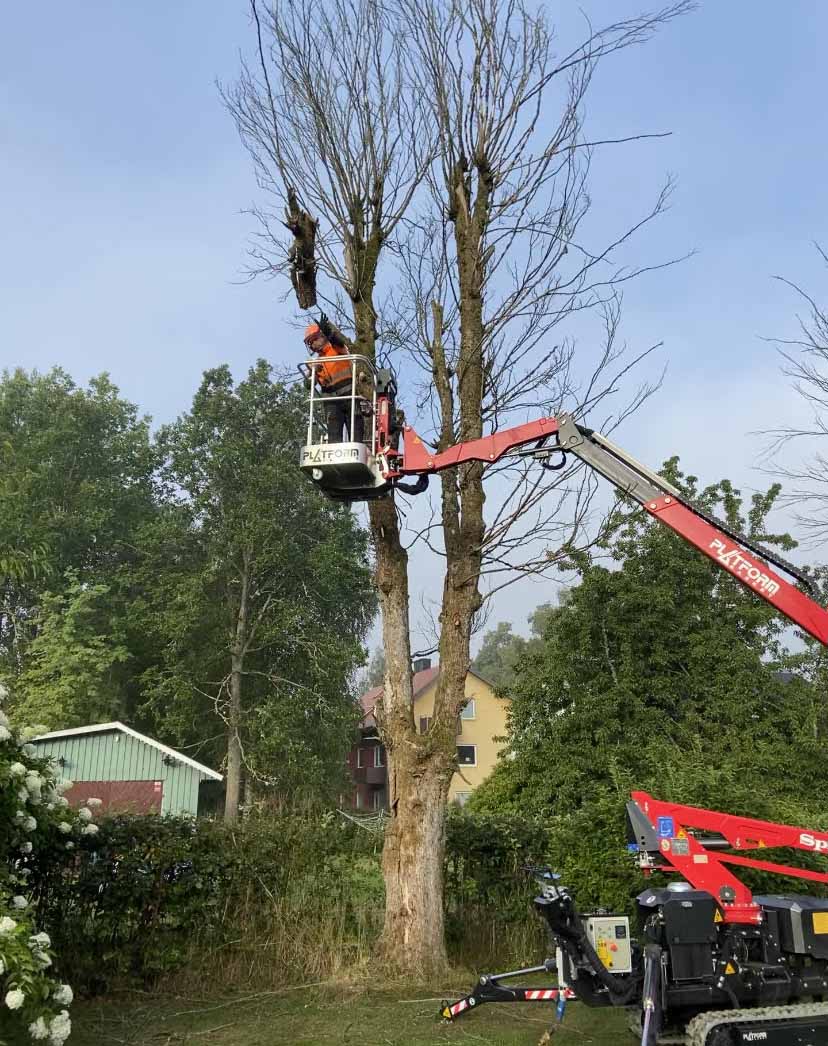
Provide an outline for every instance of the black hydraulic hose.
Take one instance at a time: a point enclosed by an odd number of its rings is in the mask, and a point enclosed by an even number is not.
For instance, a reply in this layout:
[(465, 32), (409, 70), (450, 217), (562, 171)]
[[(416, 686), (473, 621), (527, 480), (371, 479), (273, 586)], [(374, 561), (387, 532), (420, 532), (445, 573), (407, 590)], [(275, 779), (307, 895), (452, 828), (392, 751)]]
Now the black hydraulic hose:
[(427, 473), (422, 473), (413, 484), (398, 480), (395, 485), (395, 488), (409, 494), (415, 495), (423, 492), (427, 489), (429, 478)]
[(642, 1005), (644, 1017), (642, 1031), (641, 1046), (653, 1046), (659, 1034), (658, 1019), (660, 1003), (661, 946), (651, 943), (645, 947), (644, 975)]
[[(555, 925), (548, 919), (553, 934), (559, 937), (574, 950), (578, 950), (587, 961), (595, 978), (608, 992), (616, 1005), (624, 1005), (637, 996), (640, 986), (640, 976), (632, 978), (630, 982), (621, 982), (616, 976), (609, 972), (593, 947), (584, 929), (580, 915), (571, 897), (567, 897), (565, 907), (558, 899), (557, 908), (562, 915), (566, 911), (566, 918)], [(547, 898), (538, 898), (535, 903), (542, 910), (553, 903)], [(580, 955), (569, 955), (577, 962)]]
[(638, 993), (641, 978), (637, 978), (628, 983), (619, 982), (618, 978), (609, 972), (592, 946), (585, 932), (581, 931), (581, 939), (578, 943), (591, 966), (594, 974), (599, 981), (607, 990), (617, 1005), (623, 1005), (632, 1000)]

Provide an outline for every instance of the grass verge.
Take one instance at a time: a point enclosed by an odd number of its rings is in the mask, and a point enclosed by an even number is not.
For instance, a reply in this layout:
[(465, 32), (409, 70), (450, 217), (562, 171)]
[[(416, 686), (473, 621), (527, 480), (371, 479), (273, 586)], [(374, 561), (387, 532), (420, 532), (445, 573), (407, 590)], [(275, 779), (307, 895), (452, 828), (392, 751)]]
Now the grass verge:
[[(430, 1044), (497, 1044), (501, 1046), (535, 1046), (554, 1022), (554, 1008), (548, 1004), (488, 1005), (448, 1025), (437, 1018), (441, 994), (429, 989), (369, 993), (363, 988), (350, 990), (337, 986), (317, 985), (303, 988), (209, 999), (126, 994), (74, 1006), (72, 1046), (178, 1046), (185, 1043), (212, 1046), (272, 1046), (289, 1043), (298, 1046), (327, 1046), (338, 1043), (360, 1046), (426, 1046)], [(626, 1029), (625, 1013), (590, 1010), (576, 1002), (569, 1006), (564, 1024), (551, 1036), (555, 1046), (620, 1046), (633, 1041)], [(441, 995), (456, 998), (464, 995), (467, 986), (447, 988)]]

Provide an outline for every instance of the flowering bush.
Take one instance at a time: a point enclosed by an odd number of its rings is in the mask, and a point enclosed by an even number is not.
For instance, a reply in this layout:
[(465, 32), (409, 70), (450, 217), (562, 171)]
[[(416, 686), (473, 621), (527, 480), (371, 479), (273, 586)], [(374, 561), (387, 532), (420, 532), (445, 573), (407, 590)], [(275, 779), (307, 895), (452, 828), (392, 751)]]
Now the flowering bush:
[[(71, 988), (53, 975), (54, 954), (49, 934), (37, 930), (31, 900), (31, 876), (43, 864), (65, 866), (74, 859), (72, 850), (93, 825), (89, 808), (74, 813), (62, 793), (71, 786), (48, 760), (37, 758), (36, 749), (17, 732), (0, 707), (0, 887), (0, 1027), (27, 1032), (31, 1040), (62, 1046), (72, 1030), (68, 1010), (74, 996)], [(0, 684), (0, 705), (7, 694)]]

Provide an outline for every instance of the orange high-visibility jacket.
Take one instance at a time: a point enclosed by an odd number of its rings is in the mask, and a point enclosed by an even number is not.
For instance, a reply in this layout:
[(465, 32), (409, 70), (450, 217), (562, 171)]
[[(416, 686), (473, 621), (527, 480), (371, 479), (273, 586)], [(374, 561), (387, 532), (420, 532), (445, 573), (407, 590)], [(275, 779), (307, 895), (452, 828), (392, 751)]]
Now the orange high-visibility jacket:
[(328, 342), (318, 353), (319, 357), (323, 357), (330, 361), (315, 368), (316, 377), (323, 389), (330, 390), (350, 382), (351, 376), (351, 361), (336, 362), (336, 357), (347, 354), (346, 350), (338, 348)]

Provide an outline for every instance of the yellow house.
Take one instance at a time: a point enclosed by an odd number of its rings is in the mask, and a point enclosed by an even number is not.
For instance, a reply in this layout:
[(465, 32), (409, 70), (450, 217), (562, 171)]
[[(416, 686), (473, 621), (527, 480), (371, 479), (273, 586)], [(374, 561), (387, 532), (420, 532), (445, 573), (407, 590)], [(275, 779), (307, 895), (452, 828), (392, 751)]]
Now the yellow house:
[[(476, 787), (486, 779), (496, 765), (498, 754), (504, 743), (495, 739), (505, 737), (509, 701), (496, 697), (493, 686), (471, 669), (465, 683), (466, 704), (459, 718), (457, 738), (458, 769), (450, 784), (449, 799), (462, 805)], [(349, 758), (355, 787), (354, 802), (357, 807), (379, 807), (387, 804), (384, 751), (377, 736), (373, 710), (383, 688), (376, 687), (362, 695), (360, 700), (364, 713), (362, 725), (362, 740)], [(415, 727), (421, 734), (429, 730), (440, 667), (432, 667), (427, 659), (415, 661), (413, 682)]]

